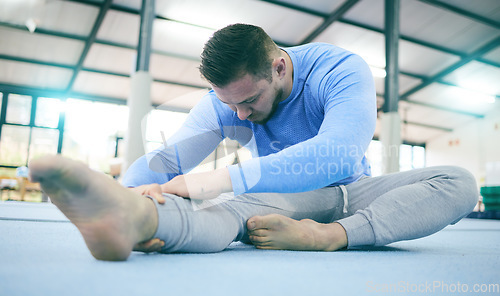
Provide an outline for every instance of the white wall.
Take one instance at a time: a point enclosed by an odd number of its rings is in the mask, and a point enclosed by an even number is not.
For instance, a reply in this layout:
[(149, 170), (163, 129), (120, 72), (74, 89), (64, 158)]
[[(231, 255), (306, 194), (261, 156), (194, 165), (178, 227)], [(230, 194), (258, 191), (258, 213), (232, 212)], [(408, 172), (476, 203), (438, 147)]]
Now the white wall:
[(497, 99), (492, 111), (488, 112), (483, 119), (473, 120), (462, 127), (456, 128), (453, 132), (427, 142), (426, 149), (426, 166), (445, 165), (456, 165), (468, 169), (475, 176), (479, 186), (483, 186), (485, 181), (486, 173), (486, 162), (500, 161), (500, 103)]

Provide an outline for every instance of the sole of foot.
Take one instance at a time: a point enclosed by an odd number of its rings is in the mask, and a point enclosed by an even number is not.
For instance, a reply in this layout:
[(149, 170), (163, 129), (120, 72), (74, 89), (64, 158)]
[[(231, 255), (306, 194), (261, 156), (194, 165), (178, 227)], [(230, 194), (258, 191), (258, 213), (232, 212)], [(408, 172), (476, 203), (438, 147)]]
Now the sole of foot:
[(123, 187), (113, 179), (101, 173), (92, 170), (82, 163), (59, 156), (48, 156), (32, 161), (29, 166), (30, 178), (33, 182), (39, 182), (42, 188), (52, 201), (78, 229), (82, 235), (89, 250), (96, 259), (102, 260), (119, 261), (127, 259), (136, 243), (147, 240), (153, 236), (155, 231), (155, 221), (144, 216), (149, 206), (149, 211), (154, 206), (153, 202)]

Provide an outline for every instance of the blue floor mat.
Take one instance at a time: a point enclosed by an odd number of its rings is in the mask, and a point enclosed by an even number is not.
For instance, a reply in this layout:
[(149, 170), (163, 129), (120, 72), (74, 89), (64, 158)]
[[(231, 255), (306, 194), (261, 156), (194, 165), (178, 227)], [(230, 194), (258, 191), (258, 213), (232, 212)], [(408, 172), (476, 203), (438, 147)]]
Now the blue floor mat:
[[(234, 242), (226, 251), (209, 254), (145, 254), (134, 251), (127, 262), (106, 262), (95, 260), (91, 255), (77, 229), (51, 204), (36, 204), (13, 202), (0, 202), (0, 295), (215, 295), (424, 295), (500, 295), (500, 221), (492, 220), (466, 219), (431, 236), (417, 240), (394, 243), (385, 247), (333, 252), (305, 252), (258, 250), (251, 246)], [(475, 289), (487, 291), (484, 293), (472, 293)]]

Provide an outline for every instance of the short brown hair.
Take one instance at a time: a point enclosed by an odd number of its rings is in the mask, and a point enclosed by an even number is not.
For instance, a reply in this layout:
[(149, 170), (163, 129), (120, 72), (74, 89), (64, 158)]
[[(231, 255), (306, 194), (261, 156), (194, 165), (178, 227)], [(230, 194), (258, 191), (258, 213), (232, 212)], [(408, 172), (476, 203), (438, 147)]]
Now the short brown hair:
[(247, 74), (251, 75), (258, 79), (272, 80), (272, 58), (270, 53), (278, 48), (276, 45), (263, 29), (257, 26), (245, 24), (234, 24), (226, 27), (215, 32), (205, 45), (201, 57), (201, 64), (199, 68), (201, 75), (211, 84), (218, 87), (223, 87)]

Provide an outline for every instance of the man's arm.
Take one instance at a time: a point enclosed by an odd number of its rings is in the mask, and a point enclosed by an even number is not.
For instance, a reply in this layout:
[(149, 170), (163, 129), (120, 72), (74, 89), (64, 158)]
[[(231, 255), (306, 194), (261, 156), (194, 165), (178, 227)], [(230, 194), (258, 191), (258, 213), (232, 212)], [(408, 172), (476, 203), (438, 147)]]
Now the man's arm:
[(337, 73), (325, 78), (320, 86), (319, 93), (325, 97), (324, 106), (325, 116), (318, 135), (310, 139), (287, 148), (277, 153), (262, 157), (249, 160), (238, 165), (229, 166), (229, 170), (235, 195), (247, 192), (302, 192), (317, 189), (346, 179), (363, 171), (367, 164), (364, 159), (364, 154), (372, 138), (375, 127), (376, 117), (376, 107), (375, 90), (372, 75), (366, 63), (359, 57), (354, 55), (344, 62), (342, 74)]
[(186, 174), (195, 167), (215, 149), (222, 139), (222, 134), (217, 115), (211, 101), (211, 94), (207, 94), (202, 99), (191, 111), (186, 121), (180, 129), (159, 148), (154, 151), (143, 156), (137, 160), (129, 167), (122, 180), (123, 185), (129, 187), (136, 187), (142, 185), (155, 183), (160, 184), (164, 184), (179, 175)]

